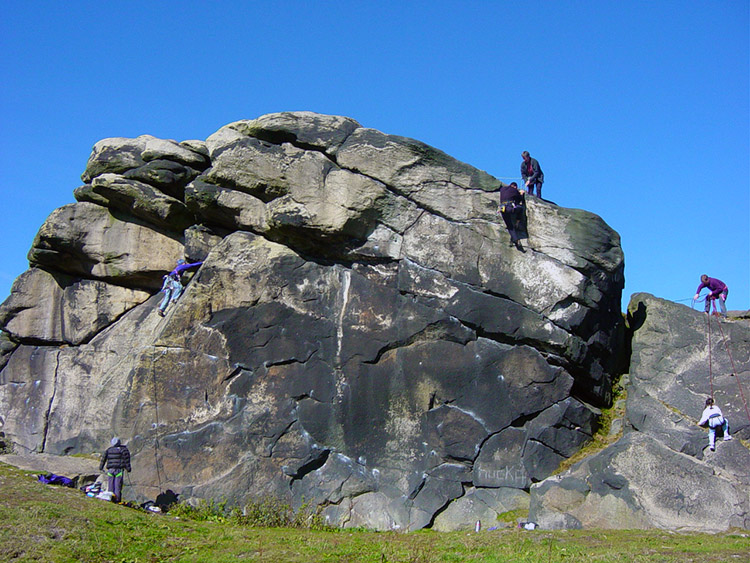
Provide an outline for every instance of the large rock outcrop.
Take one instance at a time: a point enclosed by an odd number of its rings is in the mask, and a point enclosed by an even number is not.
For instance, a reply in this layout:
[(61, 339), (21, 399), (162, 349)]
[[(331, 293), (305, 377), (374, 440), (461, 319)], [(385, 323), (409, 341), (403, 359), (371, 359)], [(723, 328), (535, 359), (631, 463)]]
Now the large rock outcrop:
[[(658, 528), (699, 531), (720, 531), (733, 527), (750, 528), (750, 453), (740, 440), (750, 437), (747, 386), (750, 375), (750, 323), (739, 320), (732, 322), (720, 321), (687, 307), (642, 293), (633, 295), (627, 311), (632, 332), (632, 350), (623, 437), (613, 445), (579, 463), (565, 473), (532, 486), (531, 517), (547, 528)], [(730, 422), (734, 441), (717, 443), (716, 451), (708, 450), (707, 431), (697, 426), (706, 398), (712, 395)]]
[[(623, 257), (618, 235), (597, 216), (529, 197), (524, 251), (514, 249), (497, 211), (499, 180), (418, 141), (370, 130), (347, 118), (300, 112), (268, 115), (227, 125), (204, 141), (173, 142), (148, 137), (105, 139), (94, 147), (73, 204), (56, 209), (41, 228), (29, 253), (31, 269), (17, 280), (1, 308), (0, 424), (19, 452), (67, 454), (102, 450), (114, 433), (128, 443), (134, 455), (131, 494), (143, 499), (168, 488), (188, 497), (224, 497), (236, 504), (268, 493), (315, 505), (334, 525), (408, 529), (459, 526), (472, 505), (494, 514), (529, 505), (528, 491), (591, 438), (602, 406), (609, 405), (612, 379), (620, 369), (623, 331), (619, 306), (623, 281)], [(205, 261), (165, 319), (155, 313), (161, 276), (182, 257)]]

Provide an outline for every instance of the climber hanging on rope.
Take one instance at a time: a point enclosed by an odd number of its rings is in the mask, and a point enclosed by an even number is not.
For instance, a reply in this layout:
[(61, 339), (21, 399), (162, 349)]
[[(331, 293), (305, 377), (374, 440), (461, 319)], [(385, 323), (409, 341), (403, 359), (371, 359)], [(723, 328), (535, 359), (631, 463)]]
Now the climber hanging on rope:
[[(705, 313), (710, 313), (711, 302), (718, 299), (722, 317), (726, 319), (727, 315), (726, 306), (726, 301), (728, 294), (728, 287), (719, 279), (708, 277), (705, 273), (701, 277), (701, 282), (696, 291), (693, 301), (698, 301), (700, 292), (704, 288), (708, 288), (709, 292), (705, 300)], [(714, 310), (716, 310), (716, 306), (714, 302)]]
[(706, 399), (705, 407), (698, 425), (704, 427), (708, 427), (709, 431), (709, 447), (711, 451), (715, 451), (715, 436), (717, 428), (721, 428), (723, 435), (723, 440), (728, 441), (732, 439), (729, 432), (729, 425), (728, 421), (723, 415), (721, 410), (714, 403), (714, 399), (710, 397)]
[(158, 310), (158, 314), (164, 318), (165, 312), (170, 302), (175, 302), (179, 298), (183, 291), (184, 287), (181, 281), (181, 277), (182, 273), (189, 269), (199, 267), (204, 263), (202, 262), (187, 264), (185, 260), (181, 259), (177, 261), (177, 265), (174, 270), (164, 276), (161, 291), (165, 293), (164, 298), (160, 304)]

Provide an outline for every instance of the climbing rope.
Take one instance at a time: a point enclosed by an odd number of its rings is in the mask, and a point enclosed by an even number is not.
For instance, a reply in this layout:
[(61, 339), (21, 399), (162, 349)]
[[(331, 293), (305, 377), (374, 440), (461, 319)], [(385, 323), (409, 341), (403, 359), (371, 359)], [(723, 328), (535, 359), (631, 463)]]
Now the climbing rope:
[(710, 396), (712, 400), (714, 397), (713, 383), (712, 374), (712, 356), (711, 333), (710, 318), (710, 314), (706, 314), (707, 320), (708, 344), (708, 362), (709, 370), (710, 392)]
[(728, 340), (724, 334), (722, 325), (720, 321), (717, 322), (719, 326), (726, 351), (731, 363), (732, 369), (732, 373), (731, 375), (735, 377), (738, 387), (740, 396), (743, 403), (744, 408), (750, 422), (750, 411), (746, 400), (744, 394), (740, 380), (736, 369), (735, 364), (728, 345)]

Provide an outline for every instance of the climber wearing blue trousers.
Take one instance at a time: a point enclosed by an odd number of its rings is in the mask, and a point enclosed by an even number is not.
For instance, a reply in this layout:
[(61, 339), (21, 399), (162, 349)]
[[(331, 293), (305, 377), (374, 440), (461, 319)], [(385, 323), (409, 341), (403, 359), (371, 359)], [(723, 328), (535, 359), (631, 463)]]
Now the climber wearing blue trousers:
[(179, 298), (183, 291), (184, 287), (181, 281), (181, 277), (182, 273), (189, 269), (202, 266), (203, 261), (189, 264), (188, 265), (184, 259), (178, 260), (176, 268), (166, 275), (165, 274), (161, 291), (165, 293), (164, 298), (160, 304), (158, 310), (158, 314), (164, 318), (165, 312), (170, 302), (174, 302)]

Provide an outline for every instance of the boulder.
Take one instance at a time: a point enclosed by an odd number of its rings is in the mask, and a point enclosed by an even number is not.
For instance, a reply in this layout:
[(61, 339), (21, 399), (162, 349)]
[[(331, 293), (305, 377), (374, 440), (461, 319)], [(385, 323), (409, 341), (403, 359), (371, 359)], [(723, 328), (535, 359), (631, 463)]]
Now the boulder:
[(30, 456), (11, 454), (2, 454), (0, 458), (0, 462), (18, 467), (26, 471), (32, 471), (42, 474), (52, 473), (70, 478), (78, 486), (86, 482), (93, 482), (102, 475), (99, 469), (99, 459), (93, 456), (85, 457), (77, 457), (48, 454), (38, 454)]
[[(182, 201), (184, 197), (184, 187), (193, 179), (199, 175), (200, 171), (170, 160), (160, 159), (151, 161), (140, 167), (128, 170), (121, 175), (126, 179), (132, 180), (151, 185), (167, 195)], [(91, 179), (92, 185), (95, 179)]]
[(73, 192), (78, 201), (87, 201), (104, 206), (112, 210), (126, 213), (160, 229), (167, 230), (172, 230), (180, 233), (196, 221), (184, 203), (145, 183), (114, 174), (104, 173), (93, 179), (91, 184), (80, 187)]
[(199, 170), (205, 169), (209, 163), (204, 147), (192, 145), (188, 143), (181, 144), (171, 140), (164, 140), (148, 135), (143, 135), (133, 139), (117, 137), (105, 139), (96, 143), (88, 160), (82, 179), (85, 183), (89, 183), (98, 176), (105, 173), (121, 174), (127, 171), (145, 166), (147, 162), (162, 160), (169, 160)]
[(42, 453), (45, 449), (46, 435), (49, 429), (49, 405), (54, 397), (57, 383), (60, 350), (56, 347), (42, 346), (26, 346), (20, 345), (13, 351), (0, 375), (0, 425), (8, 440), (12, 442), (14, 451), (18, 453)]
[(498, 488), (494, 489), (480, 488), (470, 488), (464, 495), (452, 503), (435, 517), (433, 528), (438, 531), (445, 531), (474, 530), (478, 520), (482, 529), (504, 526), (504, 522), (498, 519), (503, 514), (516, 511), (523, 512), (529, 509), (529, 493), (516, 488)]
[[(623, 323), (619, 309), (623, 264), (619, 236), (597, 216), (530, 198), (524, 250), (513, 248), (498, 212), (500, 181), (419, 141), (380, 133), (345, 117), (290, 112), (230, 123), (205, 140), (179, 143), (147, 137), (103, 140), (95, 146), (76, 194), (80, 202), (55, 210), (41, 228), (28, 254), (32, 267), (0, 310), (0, 326), (6, 336), (0, 380), (0, 428), (20, 450), (59, 454), (100, 451), (114, 434), (120, 436), (133, 453), (132, 500), (152, 499), (168, 485), (184, 499), (221, 498), (238, 505), (268, 495), (315, 508), (333, 525), (409, 530), (430, 526), (452, 528), (474, 521), (527, 506), (530, 486), (544, 479), (591, 438), (622, 363)], [(163, 318), (155, 313), (162, 276), (181, 258), (204, 262)]]
[[(747, 528), (750, 524), (747, 487), (738, 487), (733, 476), (718, 473), (713, 463), (702, 462), (694, 457), (678, 453), (646, 434), (634, 431), (626, 435), (613, 446), (582, 462), (562, 476), (552, 478), (532, 486), (530, 518), (544, 528), (584, 528), (639, 529), (656, 528), (683, 531), (718, 532), (734, 527)], [(746, 466), (750, 459), (747, 449), (738, 443), (729, 442), (721, 455), (733, 457), (735, 463)]]

